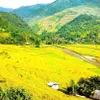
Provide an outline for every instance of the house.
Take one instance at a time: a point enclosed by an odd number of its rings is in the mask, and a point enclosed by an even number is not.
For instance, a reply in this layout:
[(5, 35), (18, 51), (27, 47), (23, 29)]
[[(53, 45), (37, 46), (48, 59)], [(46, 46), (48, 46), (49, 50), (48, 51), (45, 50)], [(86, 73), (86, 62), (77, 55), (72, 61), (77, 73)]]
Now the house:
[(95, 90), (93, 94), (93, 97), (91, 97), (95, 100), (100, 100), (100, 90)]
[(56, 90), (60, 89), (59, 88), (59, 84), (56, 82), (49, 82), (47, 85), (52, 88)]

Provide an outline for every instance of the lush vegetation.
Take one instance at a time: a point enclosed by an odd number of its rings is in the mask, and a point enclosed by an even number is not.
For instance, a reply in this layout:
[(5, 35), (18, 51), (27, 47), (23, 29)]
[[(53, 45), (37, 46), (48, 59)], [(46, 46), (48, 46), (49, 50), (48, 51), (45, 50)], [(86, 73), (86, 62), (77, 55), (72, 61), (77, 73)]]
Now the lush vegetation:
[(30, 33), (31, 31), (30, 27), (20, 18), (17, 16), (13, 14), (4, 12), (0, 12), (0, 33), (3, 32), (10, 32), (8, 33), (12, 32), (21, 33), (21, 32), (26, 33)]
[[(12, 13), (13, 13), (24, 19), (27, 23), (30, 23), (36, 21), (40, 19), (40, 16), (42, 17), (42, 15), (39, 15), (35, 16), (38, 12), (40, 12), (42, 8), (46, 7), (48, 4), (35, 4), (37, 5), (27, 6), (23, 6), (19, 8), (12, 11)], [(36, 16), (33, 18), (31, 17)]]
[[(98, 6), (100, 3), (98, 0), (84, 0), (57, 0), (51, 4), (41, 4), (32, 6), (24, 7), (15, 10), (11, 13), (15, 13), (20, 16), (29, 23), (38, 20), (47, 16), (50, 16), (35, 23), (30, 25), (31, 28), (19, 17), (13, 14), (9, 13), (0, 12), (0, 66), (0, 70), (0, 85), (1, 88), (0, 93), (0, 97), (5, 100), (5, 98), (9, 100), (14, 100), (15, 98), (19, 100), (30, 100), (31, 98), (34, 100), (88, 100), (85, 98), (80, 98), (69, 96), (61, 92), (67, 87), (71, 84), (71, 88), (69, 87), (67, 92), (71, 91), (74, 96), (74, 91), (78, 92), (83, 95), (90, 96), (92, 91), (99, 85), (94, 83), (100, 78), (96, 77), (90, 77), (96, 75), (100, 75), (100, 69), (94, 65), (93, 65), (78, 58), (70, 55), (62, 50), (64, 49), (51, 46), (43, 46), (43, 44), (64, 44), (64, 48), (67, 48), (84, 55), (89, 56), (93, 56), (95, 60), (100, 61), (100, 45), (65, 45), (66, 44), (74, 44), (78, 43), (85, 44), (100, 44), (100, 15), (99, 13), (100, 9)], [(47, 83), (52, 81), (59, 83), (60, 87), (59, 91), (56, 91), (51, 88), (47, 86)], [(22, 87), (16, 89), (15, 87)], [(32, 98), (30, 94), (34, 95)], [(75, 8), (69, 8), (73, 6)], [(27, 45), (21, 45), (25, 43)], [(78, 87), (76, 84), (78, 81)], [(89, 87), (94, 85), (95, 87)], [(24, 91), (28, 89), (28, 92)], [(8, 45), (12, 43), (13, 45)], [(16, 46), (13, 44), (18, 44)], [(38, 48), (34, 48), (34, 46), (37, 47)], [(83, 79), (78, 80), (83, 77)], [(41, 48), (39, 48), (40, 46), (41, 44)], [(91, 82), (92, 80), (94, 84)], [(5, 90), (1, 90), (4, 88)], [(75, 89), (74, 87), (75, 84)]]
[(69, 44), (79, 43), (90, 44), (88, 43), (93, 44), (100, 44), (100, 18), (99, 18), (95, 16), (85, 14), (81, 15), (80, 15), (73, 20), (66, 24), (55, 33), (51, 33), (46, 31), (43, 32), (41, 36), (43, 41), (46, 41), (47, 45), (49, 40), (49, 44), (55, 43), (57, 44), (66, 43), (64, 44), (68, 43), (66, 44), (70, 43)]
[(54, 33), (56, 32), (67, 23), (71, 21), (81, 14), (87, 14), (97, 16), (97, 15), (100, 16), (99, 12), (100, 10), (100, 8), (96, 6), (87, 6), (83, 5), (85, 6), (72, 7), (74, 8), (69, 8), (58, 13), (54, 14), (50, 16), (35, 22), (35, 23), (30, 24), (30, 25), (32, 28), (34, 33), (38, 34), (42, 34), (44, 30), (45, 31)]
[(33, 100), (31, 98), (33, 97), (27, 93), (24, 89), (18, 88), (12, 88), (12, 87), (8, 89), (2, 89), (1, 87), (0, 92), (0, 99), (3, 100)]
[(93, 93), (95, 90), (99, 90), (100, 88), (100, 84), (99, 86), (100, 81), (100, 77), (98, 76), (93, 76), (95, 77), (85, 78), (87, 79), (82, 78), (78, 81), (79, 87), (77, 90), (79, 94), (84, 95), (88, 97), (90, 97)]
[(95, 0), (79, 0), (81, 1), (77, 0), (57, 0), (52, 3), (47, 5), (39, 4), (41, 5), (28, 6), (19, 8), (13, 11), (13, 13), (17, 14), (18, 15), (23, 18), (25, 19), (23, 20), (25, 20), (29, 23), (31, 23), (43, 18), (54, 14), (66, 9), (69, 8), (77, 6), (86, 5), (97, 5), (95, 6), (100, 5), (100, 1), (98, 0), (93, 1)]
[[(70, 56), (65, 53), (61, 50), (57, 48), (49, 46), (45, 47), (37, 48), (33, 48), (33, 46), (23, 46), (5, 45), (0, 45), (0, 69), (3, 69), (1, 70), (0, 71), (0, 81), (6, 80), (4, 82), (0, 82), (0, 86), (3, 87), (19, 87), (24, 88), (24, 89), (29, 91), (30, 92), (28, 93), (33, 95), (33, 99), (42, 100), (70, 100), (84, 100), (84, 99), (73, 97), (66, 95), (59, 91), (56, 91), (47, 86), (47, 83), (51, 81), (58, 82), (60, 85), (60, 89), (67, 88), (65, 87), (70, 85), (70, 81), (71, 79), (75, 81), (76, 84), (81, 77), (85, 78), (96, 75), (100, 75), (99, 68), (96, 67), (90, 64), (72, 56)], [(91, 70), (94, 69), (98, 71)]]
[(32, 30), (31, 29), (22, 19), (17, 16), (10, 13), (2, 12), (0, 12), (0, 43), (5, 44), (24, 44), (28, 42), (30, 42), (27, 44), (35, 44), (37, 48), (38, 47), (40, 46), (40, 41), (36, 35), (34, 34), (32, 34)]
[(83, 95), (87, 97), (91, 97), (93, 94), (95, 90), (99, 90), (100, 88), (100, 84), (99, 86), (100, 80), (100, 76), (93, 76), (89, 78), (81, 78), (78, 82), (76, 86), (73, 81), (73, 83), (71, 83), (71, 86), (67, 88), (66, 94), (67, 93), (72, 94), (75, 93), (73, 94), (78, 94)]
[(99, 32), (100, 34), (100, 19), (95, 17), (96, 16), (91, 16), (84, 14), (86, 15), (81, 15), (76, 18), (72, 21), (62, 27), (57, 33), (58, 35), (59, 33), (61, 38), (62, 36), (66, 41), (68, 43), (87, 43), (96, 44), (100, 44), (100, 39), (99, 34), (100, 36)]

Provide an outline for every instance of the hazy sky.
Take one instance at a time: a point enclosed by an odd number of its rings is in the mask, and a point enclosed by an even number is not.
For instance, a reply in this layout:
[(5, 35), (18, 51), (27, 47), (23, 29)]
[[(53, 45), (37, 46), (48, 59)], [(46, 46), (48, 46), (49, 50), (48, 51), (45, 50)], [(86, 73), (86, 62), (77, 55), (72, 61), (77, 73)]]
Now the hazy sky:
[(32, 5), (39, 3), (50, 3), (56, 0), (0, 0), (0, 7), (4, 7), (13, 8), (17, 8), (21, 6)]

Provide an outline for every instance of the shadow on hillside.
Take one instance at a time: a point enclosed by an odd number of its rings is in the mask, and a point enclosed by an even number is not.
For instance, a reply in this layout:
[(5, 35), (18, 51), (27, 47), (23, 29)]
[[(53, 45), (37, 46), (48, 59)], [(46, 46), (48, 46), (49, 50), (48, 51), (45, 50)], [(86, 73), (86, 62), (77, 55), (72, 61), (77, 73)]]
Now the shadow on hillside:
[(67, 93), (66, 90), (66, 88), (61, 89), (57, 90), (65, 94)]

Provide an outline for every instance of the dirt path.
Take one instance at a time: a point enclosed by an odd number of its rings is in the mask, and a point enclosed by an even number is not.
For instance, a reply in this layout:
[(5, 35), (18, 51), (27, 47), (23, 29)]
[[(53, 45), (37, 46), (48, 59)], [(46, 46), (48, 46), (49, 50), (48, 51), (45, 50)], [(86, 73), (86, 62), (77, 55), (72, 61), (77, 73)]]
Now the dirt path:
[(70, 55), (78, 58), (84, 61), (96, 66), (100, 68), (100, 62), (97, 62), (94, 58), (89, 56), (85, 56), (76, 52), (72, 50), (70, 50), (66, 48), (58, 47), (59, 48), (65, 52), (66, 53)]

